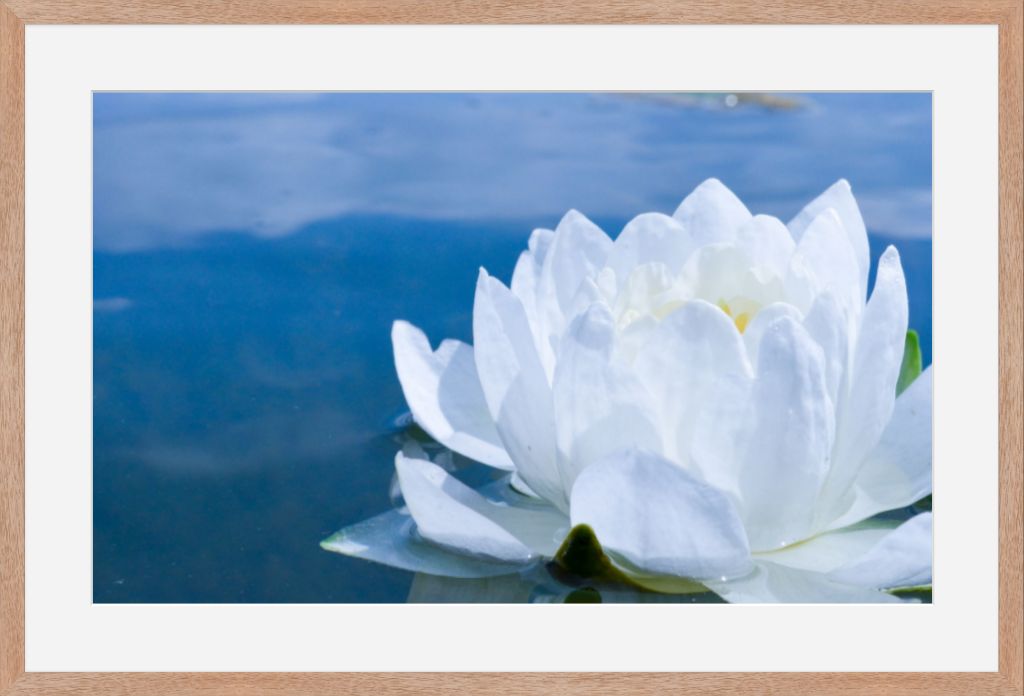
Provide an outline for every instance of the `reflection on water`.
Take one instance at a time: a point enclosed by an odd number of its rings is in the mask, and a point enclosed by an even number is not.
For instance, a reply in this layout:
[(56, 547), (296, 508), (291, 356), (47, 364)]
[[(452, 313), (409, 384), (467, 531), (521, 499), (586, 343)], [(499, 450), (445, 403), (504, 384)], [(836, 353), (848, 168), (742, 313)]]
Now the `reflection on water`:
[(564, 575), (556, 578), (550, 566), (536, 565), (521, 573), (479, 579), (447, 578), (419, 573), (414, 576), (407, 601), (413, 603), (724, 603), (721, 598), (709, 591), (678, 595), (670, 595), (643, 591), (623, 585), (594, 583), (590, 581), (568, 584)]
[[(931, 362), (930, 103), (926, 95), (810, 95), (805, 108), (792, 110), (683, 108), (678, 104), (590, 95), (404, 95), (345, 95), (274, 98), (97, 95), (94, 290), (94, 599), (98, 602), (354, 602), (457, 601), (490, 595), (492, 601), (634, 601), (626, 588), (566, 585), (541, 566), (526, 574), (479, 581), (444, 581), (323, 552), (317, 543), (339, 528), (387, 510), (404, 401), (391, 363), (390, 322), (403, 317), (424, 328), (435, 343), (445, 336), (470, 340), (472, 296), (479, 265), (506, 281), (533, 225), (553, 226), (564, 209), (577, 206), (613, 233), (636, 212), (671, 209), (702, 178), (718, 175), (758, 211), (787, 217), (838, 176), (848, 177), (863, 202), (875, 259), (889, 241), (901, 249), (911, 295), (911, 324), (921, 333), (925, 362)], [(459, 477), (476, 486), (494, 479), (489, 471), (454, 458)]]

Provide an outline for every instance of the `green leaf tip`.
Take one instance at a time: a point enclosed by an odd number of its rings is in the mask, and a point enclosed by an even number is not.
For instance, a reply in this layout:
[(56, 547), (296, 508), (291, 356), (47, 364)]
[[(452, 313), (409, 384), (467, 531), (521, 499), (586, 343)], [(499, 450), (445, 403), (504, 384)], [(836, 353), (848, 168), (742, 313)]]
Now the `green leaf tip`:
[(572, 591), (566, 596), (563, 603), (567, 604), (582, 603), (602, 603), (603, 600), (599, 591), (590, 587), (584, 587)]
[(896, 389), (897, 396), (903, 392), (922, 373), (922, 356), (919, 337), (916, 331), (911, 329), (907, 331), (905, 342), (905, 348)]
[(593, 529), (588, 525), (582, 524), (572, 528), (555, 555), (555, 562), (564, 569), (579, 577), (586, 578), (599, 577), (615, 570), (610, 560), (604, 552)]
[(932, 603), (932, 584), (907, 587), (895, 588), (888, 590), (889, 594), (905, 599), (917, 600), (923, 603)]
[(321, 540), (319, 543), (320, 548), (326, 551), (330, 551), (334, 550), (332, 547), (334, 543), (336, 543), (338, 537), (340, 536), (339, 533), (335, 533)]
[[(565, 584), (575, 586), (580, 594), (572, 593), (566, 597), (565, 603), (602, 602), (598, 588), (623, 587), (642, 592), (655, 592), (663, 594), (679, 594), (710, 593), (709, 589), (698, 582), (686, 578), (659, 576), (629, 575), (614, 564), (605, 552), (594, 531), (589, 525), (579, 524), (570, 530), (547, 568), (554, 577)], [(582, 594), (584, 592), (593, 592), (596, 596)]]

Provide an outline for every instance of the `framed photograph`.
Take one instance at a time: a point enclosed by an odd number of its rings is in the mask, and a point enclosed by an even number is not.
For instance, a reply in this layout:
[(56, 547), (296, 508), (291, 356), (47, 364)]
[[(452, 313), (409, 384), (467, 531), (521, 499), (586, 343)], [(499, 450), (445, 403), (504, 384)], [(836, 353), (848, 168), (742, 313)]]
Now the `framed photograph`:
[(563, 692), (1022, 693), (1022, 216), (1021, 9), (1015, 4), (922, 2), (910, 7), (657, 4), (526, 7), (260, 4), (255, 6), (0, 2), (0, 67), (3, 413), (0, 693), (134, 693)]

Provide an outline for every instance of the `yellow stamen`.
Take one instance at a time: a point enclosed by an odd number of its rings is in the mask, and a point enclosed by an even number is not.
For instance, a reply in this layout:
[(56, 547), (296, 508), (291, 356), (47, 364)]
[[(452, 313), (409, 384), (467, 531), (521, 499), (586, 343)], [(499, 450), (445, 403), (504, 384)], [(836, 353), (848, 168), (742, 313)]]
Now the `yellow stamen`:
[(734, 322), (738, 329), (740, 333), (743, 333), (749, 322), (750, 318), (750, 313), (742, 313), (734, 318)]
[(740, 333), (744, 332), (751, 318), (752, 314), (751, 312), (743, 312), (737, 315), (734, 315), (732, 310), (728, 303), (723, 300), (719, 300), (718, 305), (729, 317), (733, 319), (735, 325)]

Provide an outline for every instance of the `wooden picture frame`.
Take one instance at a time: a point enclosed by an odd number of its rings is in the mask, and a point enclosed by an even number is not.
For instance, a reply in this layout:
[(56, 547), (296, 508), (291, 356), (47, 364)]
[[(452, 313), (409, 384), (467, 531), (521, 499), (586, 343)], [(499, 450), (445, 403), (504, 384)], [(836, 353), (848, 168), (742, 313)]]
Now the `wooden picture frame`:
[[(898, 3), (782, 0), (711, 2), (700, 0), (635, 0), (619, 3), (590, 0), (514, 3), (497, 0), (418, 3), (406, 0), (258, 0), (252, 2), (131, 0), (0, 0), (0, 365), (0, 694), (268, 694), (397, 692), (402, 693), (577, 693), (652, 694), (685, 690), (700, 693), (848, 694), (853, 693), (1024, 694), (1024, 610), (1022, 590), (1024, 476), (1022, 358), (1024, 280), (1022, 194), (1022, 82), (1024, 10), (1019, 0), (908, 0)], [(25, 26), (39, 24), (446, 24), (450, 23), (825, 24), (976, 24), (999, 25), (999, 279), (1000, 307), (999, 671), (987, 673), (516, 673), (29, 673), (25, 672), (24, 457), (25, 354), (24, 350), (25, 112)]]

